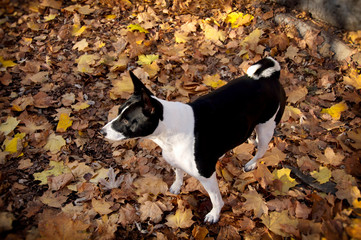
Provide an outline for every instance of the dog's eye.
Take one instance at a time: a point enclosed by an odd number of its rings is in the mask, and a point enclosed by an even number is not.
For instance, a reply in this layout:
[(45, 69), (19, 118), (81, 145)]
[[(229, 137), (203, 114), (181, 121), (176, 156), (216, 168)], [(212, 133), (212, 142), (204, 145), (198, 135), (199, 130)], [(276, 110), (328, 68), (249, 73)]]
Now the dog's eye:
[(123, 118), (122, 121), (123, 124), (128, 124), (129, 123), (128, 120)]

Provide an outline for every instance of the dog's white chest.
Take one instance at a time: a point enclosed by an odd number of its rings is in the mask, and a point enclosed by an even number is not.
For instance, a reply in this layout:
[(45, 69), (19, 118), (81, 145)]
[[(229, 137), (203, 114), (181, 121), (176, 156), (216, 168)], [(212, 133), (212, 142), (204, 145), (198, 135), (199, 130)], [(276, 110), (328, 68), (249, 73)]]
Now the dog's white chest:
[(194, 116), (192, 108), (188, 105), (181, 103), (169, 102), (158, 99), (164, 105), (164, 121), (160, 122), (158, 127), (152, 135), (147, 137), (159, 145), (162, 149), (164, 158), (168, 163), (174, 167), (179, 168), (191, 175), (195, 177), (199, 176), (194, 155)]

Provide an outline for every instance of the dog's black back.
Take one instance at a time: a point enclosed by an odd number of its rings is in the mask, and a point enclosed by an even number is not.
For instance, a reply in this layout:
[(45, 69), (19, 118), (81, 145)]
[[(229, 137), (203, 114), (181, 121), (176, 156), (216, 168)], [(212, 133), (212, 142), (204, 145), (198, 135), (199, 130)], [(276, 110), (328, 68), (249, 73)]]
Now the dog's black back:
[[(201, 97), (189, 104), (193, 109), (195, 117), (195, 126), (194, 130), (195, 140), (195, 159), (199, 169), (203, 171), (199, 173), (205, 177), (209, 177), (214, 171), (214, 167), (219, 157), (229, 150), (239, 145), (248, 139), (257, 124), (263, 123), (269, 120), (277, 113), (275, 120), (277, 124), (280, 120), (284, 111), (286, 98), (284, 90), (279, 81), (280, 71), (275, 71), (268, 77), (262, 77), (257, 80), (247, 75), (234, 80), (222, 87), (206, 95)], [(268, 68), (270, 63), (266, 61), (259, 70), (258, 76), (263, 71)]]

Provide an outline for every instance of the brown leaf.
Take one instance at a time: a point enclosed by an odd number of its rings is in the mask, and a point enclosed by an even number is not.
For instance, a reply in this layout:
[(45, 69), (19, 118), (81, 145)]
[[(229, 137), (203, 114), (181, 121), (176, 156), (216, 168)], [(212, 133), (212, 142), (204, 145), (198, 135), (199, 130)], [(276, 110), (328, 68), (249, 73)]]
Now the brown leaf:
[(161, 202), (159, 201), (155, 202), (147, 201), (145, 203), (141, 205), (139, 210), (141, 215), (140, 216), (141, 221), (144, 221), (148, 219), (148, 218), (155, 223), (157, 223), (161, 221), (162, 219), (163, 211), (166, 210), (166, 206)]
[(136, 210), (133, 206), (128, 203), (126, 205), (121, 207), (119, 210), (119, 216), (118, 223), (119, 223), (124, 227), (125, 227), (130, 224), (132, 224), (137, 221), (139, 221), (139, 217)]
[(38, 226), (40, 237), (39, 239), (43, 240), (50, 239), (56, 240), (65, 239), (78, 239), (76, 240), (85, 239), (90, 239), (90, 234), (87, 230), (90, 226), (90, 224), (83, 221), (77, 219), (73, 219), (65, 214), (64, 213), (56, 214), (52, 211), (45, 210), (39, 218), (40, 220)]
[(44, 92), (40, 92), (33, 97), (34, 101), (34, 106), (40, 108), (46, 108), (50, 107), (53, 103), (52, 97), (48, 95)]
[(268, 208), (262, 196), (263, 195), (258, 194), (256, 190), (251, 190), (247, 193), (242, 194), (243, 197), (246, 198), (246, 201), (243, 206), (247, 211), (253, 210), (254, 212), (255, 217), (259, 218), (260, 217), (264, 214), (268, 215)]

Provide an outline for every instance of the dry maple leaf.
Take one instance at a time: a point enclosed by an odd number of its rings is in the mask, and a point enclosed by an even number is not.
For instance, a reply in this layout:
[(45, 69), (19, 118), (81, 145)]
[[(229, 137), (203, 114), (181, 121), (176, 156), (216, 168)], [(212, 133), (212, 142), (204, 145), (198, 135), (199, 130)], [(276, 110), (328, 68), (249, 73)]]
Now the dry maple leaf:
[(101, 215), (106, 215), (114, 211), (112, 209), (111, 211), (111, 207), (113, 206), (113, 203), (109, 202), (108, 202), (103, 198), (102, 198), (99, 200), (93, 198), (91, 202), (93, 207), (95, 211)]
[(106, 190), (110, 190), (114, 188), (118, 188), (121, 184), (123, 182), (124, 176), (125, 175), (122, 175), (117, 178), (113, 168), (111, 166), (108, 171), (108, 180), (102, 179), (99, 180), (99, 183), (105, 187), (102, 187)]
[(90, 234), (87, 230), (90, 226), (90, 224), (80, 220), (70, 217), (63, 213), (57, 214), (55, 215), (53, 212), (49, 211), (41, 214), (40, 220), (38, 226), (40, 236), (41, 237), (37, 239), (46, 240), (51, 239), (55, 240), (68, 239), (81, 240), (85, 240), (90, 238)]
[(54, 134), (56, 133), (52, 133), (48, 138), (46, 145), (45, 144), (44, 149), (50, 151), (52, 153), (56, 153), (60, 151), (62, 147), (66, 145), (66, 143), (64, 139), (59, 135)]
[(164, 212), (167, 208), (163, 203), (159, 201), (155, 202), (150, 201), (146, 201), (145, 203), (141, 205), (139, 210), (141, 215), (140, 214), (141, 221), (144, 221), (148, 219), (149, 218), (155, 223), (157, 223), (161, 221), (162, 219), (163, 210)]
[(246, 201), (243, 206), (247, 211), (249, 211), (253, 210), (255, 215), (255, 217), (259, 218), (260, 217), (264, 214), (268, 215), (268, 208), (263, 198), (256, 190), (252, 189), (247, 193), (242, 194), (243, 197), (246, 198)]
[(30, 115), (26, 112), (28, 111), (24, 111), (19, 117), (20, 121), (26, 125), (24, 126), (19, 126), (18, 129), (19, 131), (24, 132), (28, 134), (32, 134), (37, 132), (41, 130), (49, 130), (53, 127), (52, 126), (44, 116), (34, 115)]
[(148, 193), (153, 195), (156, 196), (160, 194), (164, 194), (166, 193), (168, 189), (168, 185), (161, 178), (151, 175), (149, 175), (138, 179), (134, 181), (133, 185), (137, 188), (135, 191), (138, 195), (146, 194)]
[(137, 221), (139, 221), (139, 217), (137, 213), (137, 211), (134, 206), (133, 206), (128, 203), (126, 205), (121, 207), (118, 212), (119, 216), (118, 223), (119, 223), (124, 227)]
[(342, 161), (345, 157), (342, 153), (336, 152), (331, 148), (329, 147), (328, 146), (325, 150), (324, 154), (316, 153), (317, 158), (316, 160), (324, 164), (330, 164), (334, 166), (339, 166), (342, 162)]
[(288, 214), (288, 210), (284, 210), (281, 212), (272, 212), (268, 215), (265, 215), (261, 217), (263, 225), (264, 223), (268, 229), (277, 234), (284, 237), (288, 237), (291, 236), (290, 234), (285, 231), (284, 231), (286, 226), (289, 226), (294, 228), (297, 229), (298, 223), (299, 222), (295, 219), (291, 218)]
[(0, 132), (2, 132), (5, 134), (3, 135), (7, 135), (11, 132), (16, 128), (20, 121), (13, 117), (8, 117), (6, 121), (0, 125)]
[(319, 171), (314, 171), (310, 173), (312, 177), (313, 177), (321, 184), (328, 182), (331, 176), (331, 171), (326, 167), (324, 167), (320, 166)]
[(193, 216), (192, 211), (191, 209), (183, 209), (185, 210), (178, 209), (175, 214), (171, 214), (166, 217), (167, 223), (166, 221), (166, 225), (174, 229), (181, 228), (187, 228), (191, 226), (194, 222), (192, 219)]
[(44, 193), (39, 199), (42, 203), (47, 205), (51, 207), (57, 208), (61, 208), (62, 204), (69, 198), (60, 193), (62, 192), (54, 192), (53, 194), (52, 190), (49, 189), (48, 191), (44, 192)]

